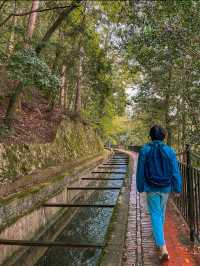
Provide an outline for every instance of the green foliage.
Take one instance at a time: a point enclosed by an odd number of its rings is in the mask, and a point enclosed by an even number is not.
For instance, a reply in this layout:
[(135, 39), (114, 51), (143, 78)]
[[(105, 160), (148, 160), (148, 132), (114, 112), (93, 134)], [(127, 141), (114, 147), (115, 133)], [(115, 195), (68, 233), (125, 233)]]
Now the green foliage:
[(57, 94), (59, 85), (59, 78), (53, 74), (51, 72), (49, 68), (45, 62), (42, 59), (38, 58), (35, 52), (32, 48), (25, 48), (17, 51), (13, 54), (9, 61), (8, 67), (7, 67), (9, 78), (12, 80), (16, 80), (20, 81), (23, 85), (25, 87), (31, 86), (35, 86), (46, 93), (50, 94), (50, 95), (54, 96)]
[(4, 47), (3, 48), (1, 44), (0, 46), (0, 64), (3, 65), (5, 64), (7, 57), (7, 55), (6, 55)]
[[(195, 1), (144, 1), (142, 4), (134, 3), (132, 16), (129, 17), (128, 27), (129, 31), (126, 36), (127, 54), (130, 68), (140, 71), (142, 80), (138, 83), (136, 96), (132, 100), (134, 107), (134, 115), (133, 120), (136, 124), (143, 125), (144, 129), (155, 123), (159, 123), (172, 132), (173, 144), (177, 149), (183, 149), (186, 143), (199, 144), (199, 135), (200, 129), (199, 125), (200, 109), (200, 100), (199, 79), (196, 75), (200, 70), (198, 64), (200, 55), (198, 47), (199, 32), (198, 27), (200, 20), (197, 14), (200, 7), (199, 2)], [(142, 125), (139, 129), (142, 137)], [(195, 19), (190, 19), (195, 16)]]
[(105, 102), (105, 106), (102, 113), (103, 113), (103, 115), (100, 121), (100, 125), (102, 129), (104, 136), (109, 136), (111, 134), (113, 125), (112, 124), (112, 120), (114, 116), (115, 112), (113, 105), (113, 103), (108, 99), (106, 99)]
[(10, 135), (14, 134), (15, 133), (14, 129), (8, 129), (7, 127), (1, 126), (0, 129), (0, 138), (2, 139), (9, 136)]
[[(140, 143), (147, 140), (146, 133), (152, 124), (158, 123), (172, 130), (174, 144), (178, 143), (179, 148), (187, 142), (198, 144), (199, 140), (200, 95), (199, 91), (200, 54), (199, 49), (200, 1), (138, 1), (100, 1), (85, 1), (67, 17), (54, 33), (38, 58), (33, 48), (23, 48), (26, 42), (31, 47), (36, 47), (43, 38), (47, 30), (58, 17), (58, 10), (38, 13), (37, 25), (31, 40), (27, 40), (27, 28), (28, 16), (17, 17), (17, 22), (11, 19), (1, 28), (0, 61), (7, 69), (9, 79), (20, 81), (24, 88), (36, 87), (49, 97), (56, 99), (64, 97), (59, 89), (59, 79), (64, 81), (67, 102), (65, 111), (74, 112), (77, 84), (81, 87), (81, 115), (92, 123), (105, 139), (110, 138), (116, 141), (132, 141)], [(133, 108), (133, 123), (127, 123), (124, 119), (127, 102), (126, 88), (135, 86), (137, 87), (136, 92), (131, 101)], [(0, 12), (2, 22), (12, 11), (14, 7), (11, 1), (7, 1)], [(15, 7), (17, 12), (28, 11), (31, 7), (29, 1), (17, 1)], [(40, 8), (48, 8), (62, 5), (62, 1), (41, 1)], [(66, 66), (65, 75), (63, 79), (62, 67)], [(80, 76), (80, 58), (82, 59), (82, 67)], [(8, 42), (12, 48), (8, 53)], [(79, 57), (81, 49), (83, 54)], [(57, 100), (53, 103), (59, 104)]]

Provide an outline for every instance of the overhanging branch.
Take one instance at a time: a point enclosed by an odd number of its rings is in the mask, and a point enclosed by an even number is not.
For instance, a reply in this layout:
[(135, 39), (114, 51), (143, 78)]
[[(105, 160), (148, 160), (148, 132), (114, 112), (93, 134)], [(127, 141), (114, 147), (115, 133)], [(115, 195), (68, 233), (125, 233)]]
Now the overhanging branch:
[(2, 1), (2, 3), (0, 5), (0, 11), (2, 9), (4, 5), (8, 0), (6, 0)]
[(52, 25), (47, 31), (42, 40), (40, 41), (35, 50), (38, 55), (41, 51), (46, 45), (46, 44), (51, 37), (52, 35), (55, 31), (72, 11), (81, 5), (79, 4), (84, 0), (75, 0), (77, 1), (73, 1), (69, 7), (65, 9), (61, 12), (56, 20)]
[[(36, 9), (31, 11), (20, 13), (12, 13), (7, 16), (1, 24), (0, 22), (0, 27), (2, 27), (11, 17), (16, 16), (25, 16), (29, 15), (33, 13), (39, 12), (43, 12), (59, 9), (63, 9), (71, 6), (67, 5), (65, 6), (58, 6), (50, 8), (40, 9)], [(1, 9), (1, 5), (0, 7)]]

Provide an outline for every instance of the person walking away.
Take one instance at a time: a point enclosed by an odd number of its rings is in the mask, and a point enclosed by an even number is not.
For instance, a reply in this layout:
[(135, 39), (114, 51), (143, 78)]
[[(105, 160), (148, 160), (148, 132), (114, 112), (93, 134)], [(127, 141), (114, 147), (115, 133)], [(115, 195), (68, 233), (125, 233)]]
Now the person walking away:
[(162, 127), (158, 125), (154, 125), (150, 130), (149, 134), (151, 139), (150, 143), (144, 145), (141, 149), (139, 155), (137, 168), (136, 179), (137, 189), (139, 193), (146, 192), (147, 197), (147, 205), (151, 219), (152, 227), (153, 234), (156, 245), (159, 249), (159, 257), (161, 261), (169, 260), (169, 256), (166, 245), (164, 237), (164, 232), (165, 214), (167, 201), (170, 193), (175, 193), (176, 196), (179, 196), (182, 190), (182, 179), (174, 150), (163, 142), (166, 136), (166, 131)]

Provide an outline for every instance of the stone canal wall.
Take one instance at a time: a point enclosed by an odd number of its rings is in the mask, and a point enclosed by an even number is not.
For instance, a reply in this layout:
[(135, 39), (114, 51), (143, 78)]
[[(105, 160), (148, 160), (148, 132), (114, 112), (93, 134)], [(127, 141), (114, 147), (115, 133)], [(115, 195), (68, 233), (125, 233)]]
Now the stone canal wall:
[(14, 144), (12, 145), (0, 144), (0, 184), (11, 183), (16, 180), (18, 176), (22, 175), (26, 175), (31, 173), (38, 169), (45, 168), (50, 166), (57, 165), (66, 161), (72, 161), (89, 156), (103, 151), (103, 147), (100, 139), (93, 129), (78, 122), (73, 122), (69, 120), (69, 121), (62, 122), (57, 131), (56, 137), (52, 143), (40, 144)]
[[(20, 197), (14, 197), (9, 201), (1, 205), (0, 210), (0, 224), (1, 228), (0, 233), (0, 239), (11, 239), (24, 240), (37, 239), (44, 234), (46, 234), (46, 229), (57, 220), (61, 219), (64, 210), (66, 212), (68, 208), (64, 208), (55, 207), (51, 208), (45, 207), (41, 207), (43, 203), (48, 201), (50, 203), (71, 203), (81, 196), (82, 201), (86, 201), (86, 200), (92, 192), (91, 191), (85, 192), (78, 190), (68, 190), (67, 187), (72, 186), (76, 186), (81, 187), (91, 185), (91, 181), (81, 180), (84, 177), (92, 177), (91, 170), (93, 169), (105, 159), (106, 159), (109, 154), (107, 152), (103, 155), (88, 159), (86, 162), (75, 166), (73, 172), (71, 169), (71, 175), (67, 175), (63, 172), (64, 177), (60, 179), (55, 180), (52, 182), (42, 184), (39, 190), (22, 194)], [(16, 265), (18, 259), (22, 256), (24, 252), (27, 252), (27, 247), (0, 245), (0, 265)], [(52, 240), (56, 237), (56, 232), (52, 235), (47, 238)], [(69, 214), (69, 221), (72, 218), (75, 210)], [(39, 249), (39, 252), (43, 252), (43, 249)], [(68, 221), (64, 221), (66, 225)], [(33, 261), (29, 264), (32, 265)], [(33, 257), (28, 259), (33, 259)]]
[[(43, 203), (48, 201), (53, 202), (72, 202), (82, 195), (81, 191), (74, 190), (69, 193), (68, 186), (87, 186), (88, 182), (80, 178), (87, 177), (91, 175), (91, 170), (93, 169), (110, 155), (109, 151), (103, 149), (102, 143), (100, 139), (93, 129), (78, 122), (66, 121), (61, 123), (53, 142), (44, 144), (28, 144), (10, 145), (0, 144), (0, 239), (16, 239), (20, 240), (37, 239), (40, 234), (53, 222), (58, 219), (65, 209), (57, 208), (46, 208), (42, 207)], [(11, 261), (16, 258), (28, 248), (22, 248), (18, 246), (12, 246), (0, 245), (0, 265), (17, 265)], [(87, 192), (84, 197), (90, 196)], [(73, 218), (73, 213), (68, 216)]]

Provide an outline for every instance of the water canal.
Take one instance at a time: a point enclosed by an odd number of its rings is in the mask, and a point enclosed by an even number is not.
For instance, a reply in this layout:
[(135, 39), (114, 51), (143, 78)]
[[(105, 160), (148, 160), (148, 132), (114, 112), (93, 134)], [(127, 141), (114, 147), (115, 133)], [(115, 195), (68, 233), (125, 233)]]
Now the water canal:
[[(106, 237), (111, 220), (114, 208), (102, 207), (80, 207), (75, 214), (69, 223), (64, 226), (63, 229), (54, 241), (59, 242), (83, 244), (102, 245), (106, 245)], [(75, 266), (93, 266), (97, 265), (100, 259), (103, 249), (98, 247), (96, 248), (80, 248), (58, 247), (30, 247), (28, 258), (25, 257), (19, 261), (16, 265), (54, 266), (62, 266), (66, 265)], [(110, 160), (98, 167), (99, 172), (93, 174), (94, 179), (93, 182), (97, 179), (103, 179), (100, 183), (98, 181), (98, 187), (107, 188), (120, 188), (118, 189), (101, 189), (95, 190), (86, 201), (83, 199), (77, 203), (86, 204), (115, 205), (117, 202), (121, 187), (123, 186), (123, 180), (126, 176), (128, 159), (126, 155), (119, 154), (115, 154)], [(63, 212), (62, 221), (64, 221), (68, 219), (69, 212)], [(54, 224), (52, 231), (60, 230)], [(34, 258), (30, 263), (31, 254), (33, 250)], [(47, 235), (42, 238), (44, 241), (49, 240)], [(45, 208), (55, 208), (51, 206)], [(114, 173), (105, 173), (111, 171)], [(38, 252), (35, 252), (37, 248)]]

